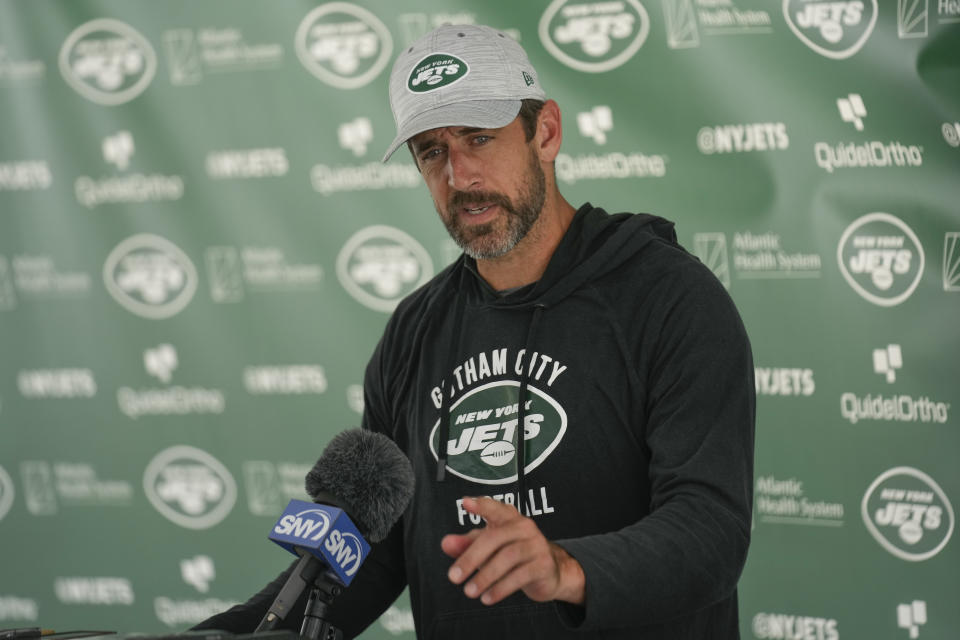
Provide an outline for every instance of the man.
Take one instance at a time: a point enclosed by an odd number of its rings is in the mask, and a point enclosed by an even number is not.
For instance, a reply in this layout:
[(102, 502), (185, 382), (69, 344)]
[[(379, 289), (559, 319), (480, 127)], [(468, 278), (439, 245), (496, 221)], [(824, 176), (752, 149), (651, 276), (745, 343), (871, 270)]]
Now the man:
[[(750, 533), (754, 407), (751, 353), (744, 328), (727, 293), (708, 270), (676, 244), (672, 223), (649, 215), (609, 214), (586, 203), (577, 210), (559, 194), (553, 167), (563, 137), (559, 105), (547, 98), (524, 51), (514, 40), (488, 27), (447, 25), (433, 31), (402, 52), (392, 71), (389, 96), (399, 132), (383, 160), (407, 143), (443, 222), (465, 254), (397, 307), (367, 368), (364, 427), (389, 435), (410, 458), (416, 475), (416, 493), (401, 521), (365, 562), (353, 584), (334, 602), (329, 618), (350, 637), (372, 622), (408, 585), (419, 638), (478, 638), (738, 638), (736, 586), (746, 555)], [(201, 626), (243, 630), (239, 618), (256, 623), (282, 582), (284, 575), (250, 602)]]

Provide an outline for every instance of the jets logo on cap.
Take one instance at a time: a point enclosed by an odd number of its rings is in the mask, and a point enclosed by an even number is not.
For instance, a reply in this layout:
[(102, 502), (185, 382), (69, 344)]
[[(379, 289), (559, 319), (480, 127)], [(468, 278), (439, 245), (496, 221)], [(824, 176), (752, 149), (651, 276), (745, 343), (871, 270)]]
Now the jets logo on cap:
[(408, 79), (407, 86), (409, 90), (415, 93), (422, 93), (449, 86), (466, 76), (469, 71), (468, 65), (460, 59), (448, 54), (438, 53), (426, 57), (414, 66)]

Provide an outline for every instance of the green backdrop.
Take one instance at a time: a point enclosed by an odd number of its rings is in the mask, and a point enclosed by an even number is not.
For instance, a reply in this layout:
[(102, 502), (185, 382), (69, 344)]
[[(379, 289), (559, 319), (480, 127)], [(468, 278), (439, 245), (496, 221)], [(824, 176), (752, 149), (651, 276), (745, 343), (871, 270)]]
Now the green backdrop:
[[(571, 202), (659, 214), (676, 221), (681, 242), (716, 272), (742, 311), (755, 350), (758, 400), (754, 540), (741, 586), (742, 636), (763, 639), (956, 638), (960, 630), (960, 559), (954, 534), (960, 486), (958, 407), (960, 372), (960, 5), (954, 0), (643, 0), (526, 2), (410, 0), (405, 2), (0, 0), (0, 627), (99, 628), (160, 633), (177, 631), (251, 594), (289, 562), (265, 537), (289, 497), (303, 497), (303, 478), (333, 434), (360, 423), (362, 370), (394, 304), (456, 256), (409, 158), (402, 150), (387, 166), (378, 160), (395, 133), (386, 95), (389, 67), (400, 48), (441, 22), (492, 24), (519, 38), (564, 114), (565, 141), (556, 165), (560, 188)], [(413, 637), (409, 606), (404, 597), (363, 638)]]

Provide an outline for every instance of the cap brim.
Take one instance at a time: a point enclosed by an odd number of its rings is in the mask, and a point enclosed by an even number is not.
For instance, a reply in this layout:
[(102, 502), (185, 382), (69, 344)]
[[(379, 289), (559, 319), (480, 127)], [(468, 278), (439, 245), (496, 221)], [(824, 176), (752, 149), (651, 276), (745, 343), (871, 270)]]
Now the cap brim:
[(396, 150), (411, 138), (425, 131), (441, 127), (456, 126), (483, 128), (499, 128), (510, 124), (518, 115), (521, 105), (521, 99), (513, 100), (485, 100), (463, 101), (437, 107), (419, 114), (399, 127), (397, 135), (382, 158), (382, 162), (386, 163)]

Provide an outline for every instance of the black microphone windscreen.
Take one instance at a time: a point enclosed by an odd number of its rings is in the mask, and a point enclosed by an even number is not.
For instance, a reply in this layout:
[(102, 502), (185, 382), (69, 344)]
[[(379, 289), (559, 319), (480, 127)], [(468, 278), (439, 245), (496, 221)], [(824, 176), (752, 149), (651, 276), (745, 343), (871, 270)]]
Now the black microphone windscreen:
[(340, 433), (333, 438), (305, 479), (306, 492), (316, 501), (324, 502), (324, 496), (332, 496), (349, 514), (366, 539), (371, 542), (382, 541), (403, 512), (412, 497), (414, 489), (414, 475), (410, 461), (394, 442), (384, 435), (361, 429), (351, 429)]

